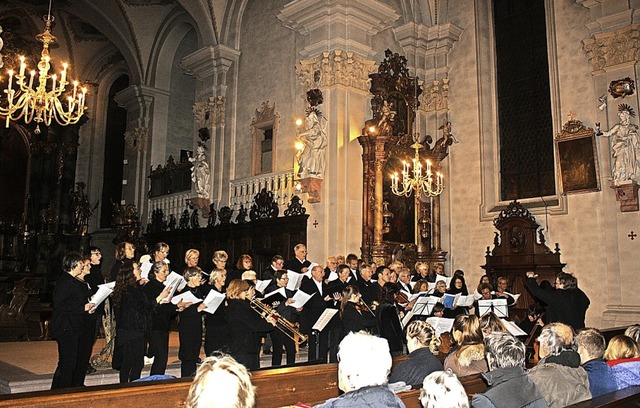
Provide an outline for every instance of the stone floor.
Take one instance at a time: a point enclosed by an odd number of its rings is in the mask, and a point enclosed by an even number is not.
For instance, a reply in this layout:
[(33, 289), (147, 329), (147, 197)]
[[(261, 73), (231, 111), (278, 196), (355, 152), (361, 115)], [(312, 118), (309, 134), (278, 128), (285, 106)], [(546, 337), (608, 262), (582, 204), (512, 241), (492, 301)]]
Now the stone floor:
[[(0, 394), (4, 394), (46, 390), (50, 389), (52, 378), (57, 365), (57, 345), (55, 341), (32, 341), (28, 342), (0, 342)], [(118, 372), (110, 368), (103, 368), (97, 367), (97, 372), (86, 377), (85, 386), (96, 385), (113, 384), (118, 382)], [(180, 362), (178, 358), (178, 336), (177, 332), (172, 332), (170, 337), (169, 364), (166, 374), (180, 377)], [(261, 355), (261, 367), (269, 367), (271, 363), (271, 355)], [(307, 350), (302, 348), (296, 357), (297, 362), (307, 361)], [(105, 345), (104, 339), (98, 339), (94, 347), (94, 354), (98, 353)], [(148, 364), (142, 372), (143, 377), (148, 375), (150, 367)]]

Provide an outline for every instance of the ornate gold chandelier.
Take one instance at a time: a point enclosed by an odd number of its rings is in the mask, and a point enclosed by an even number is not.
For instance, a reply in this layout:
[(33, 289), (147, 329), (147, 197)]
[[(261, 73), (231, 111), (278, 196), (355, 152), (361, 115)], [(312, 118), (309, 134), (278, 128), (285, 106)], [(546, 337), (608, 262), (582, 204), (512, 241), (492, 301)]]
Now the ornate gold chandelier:
[[(0, 115), (5, 116), (7, 128), (11, 120), (17, 121), (24, 117), (24, 123), (28, 124), (35, 120), (37, 124), (35, 133), (40, 134), (40, 123), (49, 126), (54, 118), (60, 125), (65, 126), (77, 123), (85, 112), (86, 87), (79, 87), (79, 81), (73, 81), (73, 91), (65, 94), (66, 87), (69, 83), (67, 79), (68, 64), (63, 63), (59, 79), (56, 74), (50, 75), (51, 63), (49, 52), (49, 45), (56, 43), (57, 39), (50, 31), (54, 18), (51, 14), (51, 0), (50, 0), (48, 15), (44, 17), (45, 25), (44, 32), (35, 37), (44, 44), (40, 60), (37, 66), (38, 72), (31, 70), (29, 80), (25, 74), (27, 67), (24, 56), (19, 56), (20, 64), (19, 72), (15, 77), (15, 90), (13, 85), (14, 77), (14, 70), (8, 70), (8, 85), (4, 92), (6, 96), (6, 106), (0, 106)], [(37, 88), (33, 88), (34, 80), (37, 84)]]
[(411, 147), (415, 150), (415, 155), (413, 159), (413, 169), (411, 169), (411, 165), (403, 160), (402, 179), (401, 181), (397, 172), (391, 175), (392, 182), (391, 186), (392, 192), (396, 195), (409, 197), (414, 190), (417, 196), (435, 197), (441, 194), (444, 189), (444, 185), (443, 174), (439, 172), (433, 173), (431, 160), (426, 160), (426, 170), (423, 175), (423, 165), (420, 158), (419, 149), (423, 148), (423, 145), (416, 141)]

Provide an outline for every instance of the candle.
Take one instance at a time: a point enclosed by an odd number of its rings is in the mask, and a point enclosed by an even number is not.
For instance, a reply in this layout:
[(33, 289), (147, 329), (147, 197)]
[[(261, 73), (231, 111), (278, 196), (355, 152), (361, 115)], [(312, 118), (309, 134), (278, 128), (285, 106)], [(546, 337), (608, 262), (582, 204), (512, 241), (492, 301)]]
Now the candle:
[(9, 91), (12, 87), (13, 71), (14, 70), (10, 70), (8, 71), (9, 75), (9, 80), (8, 89)]
[(60, 83), (60, 92), (62, 92), (63, 91), (66, 84), (65, 81), (66, 81), (67, 69), (68, 65), (67, 63), (63, 63), (63, 69), (61, 74)]
[(20, 56), (19, 58), (21, 65), (20, 63), (20, 68), (19, 77), (23, 77), (26, 69), (25, 57), (24, 56)]
[(29, 88), (32, 89), (32, 87), (34, 79), (35, 73), (36, 73), (35, 70), (31, 70), (30, 75), (30, 77)]
[(74, 81), (73, 86), (74, 84), (73, 95), (74, 96), (72, 96), (75, 101), (77, 94), (78, 81)]
[(52, 76), (53, 83), (52, 85), (52, 89), (55, 93), (56, 88), (57, 76), (58, 75), (54, 74)]

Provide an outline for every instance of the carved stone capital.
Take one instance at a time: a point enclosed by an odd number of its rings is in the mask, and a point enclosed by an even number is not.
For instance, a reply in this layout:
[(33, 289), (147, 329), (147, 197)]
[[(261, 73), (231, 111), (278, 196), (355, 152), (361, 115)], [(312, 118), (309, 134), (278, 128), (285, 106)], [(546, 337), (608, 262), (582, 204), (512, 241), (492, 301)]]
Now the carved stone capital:
[(339, 50), (332, 51), (325, 51), (320, 55), (311, 59), (301, 60), (296, 66), (296, 72), (305, 90), (316, 88), (324, 88), (336, 85), (340, 85), (365, 91), (369, 91), (370, 83), (369, 74), (375, 71), (377, 67), (375, 61), (363, 59), (350, 52)]
[(143, 127), (138, 127), (134, 129), (125, 132), (124, 136), (125, 142), (127, 146), (130, 150), (140, 152), (145, 152), (148, 139), (149, 128)]
[(582, 47), (593, 67), (593, 71), (601, 71), (617, 65), (634, 62), (638, 60), (638, 44), (640, 36), (640, 32), (637, 24), (632, 24), (624, 28), (611, 32), (594, 34), (592, 37), (582, 40)]
[(444, 110), (448, 110), (448, 92), (450, 83), (449, 78), (444, 78), (441, 80), (436, 80), (430, 85), (426, 84), (423, 86), (424, 92), (419, 96), (420, 103), (419, 110), (429, 112)]

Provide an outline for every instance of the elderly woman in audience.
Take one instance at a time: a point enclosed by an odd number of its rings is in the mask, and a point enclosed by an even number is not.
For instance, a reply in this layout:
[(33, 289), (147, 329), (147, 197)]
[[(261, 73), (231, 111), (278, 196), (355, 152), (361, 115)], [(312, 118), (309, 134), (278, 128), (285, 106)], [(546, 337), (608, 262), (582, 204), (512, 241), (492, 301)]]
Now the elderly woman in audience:
[(386, 340), (376, 337), (365, 332), (349, 333), (341, 342), (339, 347), (338, 380), (338, 387), (345, 393), (338, 397), (328, 400), (324, 403), (316, 406), (321, 408), (344, 407), (368, 407), (379, 408), (386, 407), (395, 408), (404, 407), (403, 403), (387, 385), (387, 379), (391, 366), (392, 360)]
[[(226, 308), (224, 300), (213, 314), (207, 312), (204, 317), (205, 325), (205, 338), (204, 347), (205, 353), (208, 357), (215, 351), (227, 352), (228, 346), (228, 328), (226, 320)], [(221, 294), (225, 294), (226, 271), (223, 269), (213, 269), (210, 274), (208, 284), (204, 285), (207, 295), (211, 289)]]
[(576, 351), (573, 329), (568, 325), (561, 323), (552, 323), (543, 328), (538, 338), (540, 362), (529, 371), (529, 376), (545, 399), (550, 408), (563, 407), (592, 398), (589, 389), (589, 382), (587, 372), (580, 365), (580, 356)]
[[(180, 342), (179, 351), (179, 358), (181, 362), (181, 377), (189, 377), (195, 375), (197, 362), (199, 358), (202, 340), (202, 312), (207, 306), (202, 302), (194, 304), (188, 302), (178, 308), (179, 316), (179, 338)], [(187, 267), (182, 275), (187, 283), (180, 294), (185, 294), (189, 292), (196, 298), (202, 300), (206, 296), (202, 288), (202, 270), (198, 267)]]
[(472, 402), (472, 408), (494, 408), (498, 407), (519, 408), (523, 407), (532, 408), (545, 408), (549, 406), (534, 384), (528, 377), (525, 369), (525, 345), (511, 334), (502, 332), (492, 332), (485, 339), (485, 351), (490, 371), (481, 375), (489, 386), (484, 393), (474, 395)]
[(70, 252), (64, 256), (62, 263), (63, 271), (57, 282), (53, 295), (53, 313), (51, 325), (52, 335), (57, 341), (58, 349), (58, 365), (53, 377), (52, 389), (83, 386), (88, 364), (88, 358), (82, 358), (87, 354), (85, 349), (90, 348), (89, 338), (91, 331), (84, 316), (92, 312), (94, 305), (88, 301), (90, 294), (89, 288), (82, 278), (82, 274), (88, 273), (83, 256), (77, 252)]
[[(154, 308), (151, 314), (151, 330), (148, 340), (149, 344), (148, 355), (154, 357), (154, 360), (150, 371), (150, 375), (164, 375), (168, 361), (170, 321), (177, 311), (177, 307), (169, 301), (168, 296), (173, 288), (163, 285), (169, 273), (169, 267), (165, 262), (161, 261), (153, 263), (148, 276), (148, 281), (142, 288), (149, 299), (154, 299), (158, 305)], [(179, 304), (178, 307), (184, 306), (184, 304)]]
[(464, 388), (458, 379), (455, 374), (445, 371), (437, 371), (428, 375), (424, 380), (420, 395), (420, 399), (421, 403), (424, 408), (469, 408), (469, 401)]
[[(154, 307), (140, 284), (141, 278), (141, 272), (139, 263), (129, 260), (123, 264), (117, 277), (112, 299), (118, 331), (116, 347), (121, 349), (122, 357), (122, 366), (120, 370), (119, 378), (121, 383), (130, 382), (139, 379), (144, 365), (144, 357), (146, 345), (146, 335), (151, 327), (151, 314)], [(155, 298), (156, 305), (163, 300)]]
[(606, 342), (603, 336), (597, 329), (591, 328), (586, 328), (579, 331), (576, 336), (576, 340), (579, 354), (581, 359), (581, 366), (586, 370), (589, 380), (589, 387), (593, 398), (617, 390), (617, 385), (612, 371), (603, 358), (606, 346)]
[(607, 360), (607, 364), (611, 367), (618, 389), (622, 389), (632, 385), (640, 385), (640, 356), (640, 352), (637, 344), (633, 339), (625, 335), (617, 335), (612, 338), (604, 354), (604, 358)]
[(185, 404), (187, 408), (253, 408), (255, 404), (255, 387), (251, 384), (250, 374), (244, 366), (235, 361), (232, 357), (224, 355), (216, 355), (204, 359), (197, 372), (191, 385)]
[(264, 319), (251, 308), (251, 301), (255, 295), (255, 289), (248, 281), (236, 279), (230, 282), (226, 290), (227, 300), (226, 318), (229, 330), (229, 354), (250, 370), (252, 370), (260, 368), (259, 354), (261, 336), (258, 334), (271, 331), (276, 324), (275, 320), (271, 317)]
[(389, 380), (390, 383), (403, 382), (409, 385), (414, 385), (421, 384), (426, 376), (435, 371), (439, 371), (443, 370), (443, 366), (435, 355), (437, 353), (440, 341), (431, 325), (424, 321), (417, 320), (412, 322), (407, 326), (406, 333), (407, 347), (409, 352), (408, 359), (398, 364), (390, 375)]
[(482, 331), (480, 330), (479, 319), (474, 315), (458, 315), (454, 321), (452, 329), (453, 335), (456, 345), (450, 354), (445, 358), (444, 365), (444, 369), (450, 369), (459, 376), (464, 376), (481, 373), (488, 371), (488, 366), (484, 354), (484, 348)]

